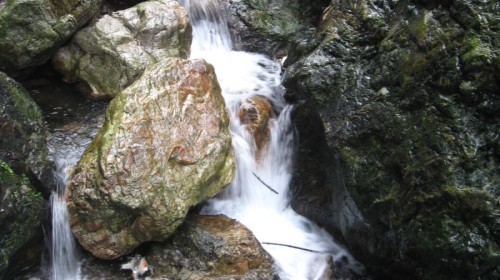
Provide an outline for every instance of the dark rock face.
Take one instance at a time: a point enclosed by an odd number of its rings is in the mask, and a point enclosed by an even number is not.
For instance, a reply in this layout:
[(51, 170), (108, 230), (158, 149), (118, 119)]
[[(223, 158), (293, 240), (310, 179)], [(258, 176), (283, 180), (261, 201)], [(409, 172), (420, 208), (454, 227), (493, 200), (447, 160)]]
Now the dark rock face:
[[(31, 240), (42, 235), (42, 231), (41, 227), (45, 203), (41, 193), (32, 186), (26, 176), (16, 174), (5, 161), (0, 160), (0, 249), (0, 278), (3, 278), (8, 266), (14, 264), (18, 265), (21, 264), (27, 266), (33, 261), (33, 256), (23, 247)], [(20, 253), (22, 250), (23, 260), (15, 260), (16, 253)], [(40, 248), (36, 245), (29, 249)]]
[(35, 186), (47, 196), (49, 195), (54, 185), (53, 170), (53, 164), (48, 158), (48, 152), (45, 138), (47, 131), (44, 121), (42, 112), (26, 90), (18, 83), (0, 71), (0, 160), (8, 163), (17, 174), (26, 174), (34, 186)]
[(329, 1), (323, 0), (316, 1), (312, 0), (301, 1), (299, 0), (274, 0), (270, 1), (250, 0), (234, 1), (230, 0), (226, 0), (229, 4), (228, 8), (230, 29), (234, 31), (234, 40), (235, 48), (247, 51), (263, 53), (274, 58), (286, 55), (286, 51), (293, 45), (300, 47), (304, 42), (300, 42), (304, 37), (305, 34), (312, 34), (314, 27), (318, 22), (318, 16), (323, 8), (327, 6)]
[[(370, 274), (383, 279), (495, 279), (500, 277), (499, 265), (500, 223), (499, 176), (500, 90), (499, 35), (500, 22), (498, 2), (493, 1), (356, 1), (334, 1), (325, 9), (319, 30), (308, 46), (289, 55), (284, 82), (291, 100), (309, 100), (296, 109), (295, 117), (299, 136), (299, 151), (293, 187), (295, 209), (326, 227), (348, 246), (353, 254), (368, 267)], [(317, 168), (305, 165), (303, 157), (310, 157)], [(315, 115), (314, 108), (318, 109), (321, 120)], [(324, 132), (327, 142), (321, 139)]]

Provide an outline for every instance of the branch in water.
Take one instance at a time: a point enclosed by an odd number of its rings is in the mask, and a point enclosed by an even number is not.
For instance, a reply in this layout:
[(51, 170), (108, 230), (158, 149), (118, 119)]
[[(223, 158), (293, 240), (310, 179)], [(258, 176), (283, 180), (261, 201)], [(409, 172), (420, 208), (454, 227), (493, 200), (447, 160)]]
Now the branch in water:
[(276, 194), (280, 194), (279, 193), (268, 185), (259, 177), (253, 172), (251, 173), (265, 186), (270, 190)]
[(262, 242), (263, 245), (273, 245), (287, 247), (295, 249), (297, 249), (309, 252), (315, 253), (319, 253), (321, 254), (325, 252), (323, 252), (314, 250), (300, 247), (295, 246), (291, 245), (278, 243), (268, 242)]

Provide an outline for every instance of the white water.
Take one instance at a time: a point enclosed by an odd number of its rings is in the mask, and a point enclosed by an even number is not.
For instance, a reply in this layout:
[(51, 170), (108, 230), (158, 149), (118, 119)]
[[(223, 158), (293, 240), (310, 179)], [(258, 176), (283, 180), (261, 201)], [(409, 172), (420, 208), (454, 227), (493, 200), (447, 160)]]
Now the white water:
[[(329, 259), (346, 258), (350, 261), (355, 262), (349, 254), (339, 247), (328, 233), (297, 213), (289, 206), (290, 198), (288, 187), (290, 182), (294, 140), (293, 129), (290, 119), (291, 106), (287, 105), (283, 97), (283, 89), (280, 83), (281, 65), (261, 55), (231, 50), (232, 43), (223, 13), (221, 13), (216, 0), (181, 0), (180, 2), (188, 11), (193, 27), (193, 41), (191, 49), (191, 58), (202, 58), (214, 65), (231, 121), (230, 127), (237, 168), (235, 179), (226, 191), (219, 197), (210, 201), (208, 206), (202, 212), (206, 214), (224, 214), (240, 221), (249, 228), (272, 256), (276, 262), (279, 274), (282, 279), (320, 279), (329, 267)], [(239, 122), (239, 105), (249, 97), (256, 94), (268, 98), (279, 116), (270, 121), (271, 137), (266, 149), (257, 163), (255, 156), (255, 143), (253, 138)], [(276, 243), (305, 248), (317, 252), (311, 252), (285, 246), (271, 245), (264, 243)], [(278, 194), (272, 191), (261, 182), (273, 188)]]
[(50, 253), (50, 265), (48, 273), (51, 280), (77, 280), (81, 279), (81, 262), (75, 245), (75, 241), (70, 228), (68, 214), (64, 195), (69, 177), (71, 173), (71, 169), (78, 161), (87, 145), (90, 143), (103, 121), (102, 110), (99, 106), (92, 106), (91, 103), (79, 104), (81, 112), (73, 114), (75, 119), (65, 116), (66, 124), (53, 129), (49, 139), (49, 152), (56, 166), (55, 175), (56, 189), (50, 197), (52, 219), (51, 220), (51, 230), (49, 247)]
[(52, 226), (50, 251), (51, 257), (50, 280), (73, 280), (80, 279), (80, 267), (76, 251), (75, 242), (69, 224), (69, 219), (64, 195), (65, 189), (69, 174), (68, 167), (76, 163), (73, 157), (65, 157), (59, 153), (55, 159), (56, 169), (57, 190), (52, 194), (50, 199), (52, 215)]

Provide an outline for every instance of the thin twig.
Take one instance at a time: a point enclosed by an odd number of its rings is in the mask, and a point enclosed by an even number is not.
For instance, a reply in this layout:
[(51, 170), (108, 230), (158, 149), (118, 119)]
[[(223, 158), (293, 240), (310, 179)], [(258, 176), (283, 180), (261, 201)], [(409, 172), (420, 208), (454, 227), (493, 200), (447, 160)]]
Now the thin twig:
[(268, 185), (259, 177), (253, 172), (251, 173), (265, 186), (270, 190), (276, 194), (280, 194), (279, 193)]
[(278, 243), (268, 242), (262, 242), (263, 245), (273, 245), (287, 247), (295, 249), (297, 249), (309, 252), (316, 253), (325, 253), (323, 252), (314, 250), (300, 247), (295, 246), (291, 245)]

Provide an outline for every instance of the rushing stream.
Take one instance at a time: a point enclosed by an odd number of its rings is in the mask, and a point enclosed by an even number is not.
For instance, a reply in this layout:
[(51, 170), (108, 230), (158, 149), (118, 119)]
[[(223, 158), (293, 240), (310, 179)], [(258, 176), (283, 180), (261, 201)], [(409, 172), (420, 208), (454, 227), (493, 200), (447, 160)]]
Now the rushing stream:
[[(240, 221), (250, 229), (274, 259), (282, 279), (319, 279), (323, 277), (331, 263), (343, 258), (352, 261), (350, 255), (337, 245), (329, 234), (305, 218), (297, 214), (290, 206), (290, 196), (288, 188), (291, 177), (291, 168), (294, 145), (294, 131), (290, 119), (291, 106), (287, 105), (283, 97), (284, 90), (281, 85), (281, 69), (280, 64), (262, 55), (232, 50), (232, 44), (225, 17), (216, 0), (184, 0), (180, 2), (187, 9), (193, 28), (193, 41), (191, 51), (191, 58), (203, 58), (214, 65), (231, 121), (231, 132), (237, 167), (236, 178), (228, 189), (217, 198), (211, 200), (203, 212), (207, 214), (224, 214)], [(277, 116), (269, 120), (270, 139), (261, 155), (257, 158), (256, 144), (252, 136), (241, 122), (239, 116), (240, 106), (254, 95), (265, 97), (270, 101)]]

